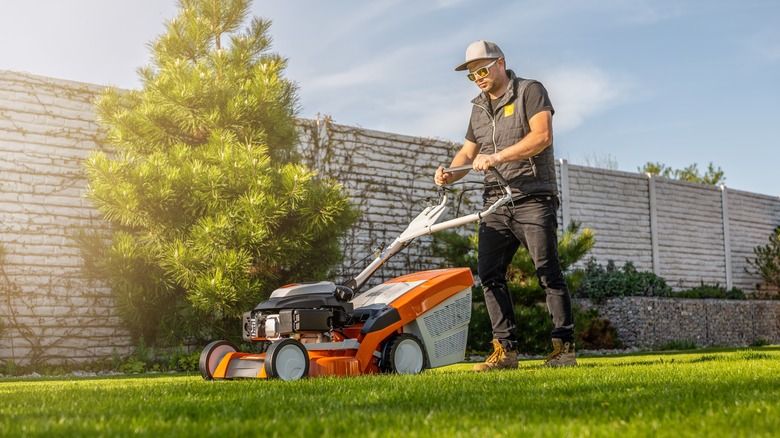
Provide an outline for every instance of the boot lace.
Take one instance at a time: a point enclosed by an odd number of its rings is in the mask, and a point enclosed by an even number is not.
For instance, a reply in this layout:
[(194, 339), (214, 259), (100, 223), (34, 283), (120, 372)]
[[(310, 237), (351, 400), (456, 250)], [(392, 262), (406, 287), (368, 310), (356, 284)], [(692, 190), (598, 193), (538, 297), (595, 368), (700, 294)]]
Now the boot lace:
[(555, 359), (563, 353), (559, 345), (555, 345), (555, 347), (552, 353), (551, 353), (546, 357), (545, 362), (548, 362), (554, 359)]
[(502, 345), (498, 341), (494, 341), (493, 344), (494, 348), (494, 352), (486, 359), (486, 363), (499, 363), (500, 359), (505, 353)]

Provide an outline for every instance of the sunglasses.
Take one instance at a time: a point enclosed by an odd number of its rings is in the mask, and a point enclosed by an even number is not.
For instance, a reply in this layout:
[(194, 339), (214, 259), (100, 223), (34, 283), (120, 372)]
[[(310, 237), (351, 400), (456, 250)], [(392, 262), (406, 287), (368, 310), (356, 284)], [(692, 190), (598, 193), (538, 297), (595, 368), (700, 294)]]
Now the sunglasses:
[(480, 68), (473, 72), (467, 73), (467, 78), (471, 81), (476, 81), (478, 77), (482, 78), (486, 77), (489, 73), (489, 68), (493, 66), (497, 62), (499, 57), (492, 62)]

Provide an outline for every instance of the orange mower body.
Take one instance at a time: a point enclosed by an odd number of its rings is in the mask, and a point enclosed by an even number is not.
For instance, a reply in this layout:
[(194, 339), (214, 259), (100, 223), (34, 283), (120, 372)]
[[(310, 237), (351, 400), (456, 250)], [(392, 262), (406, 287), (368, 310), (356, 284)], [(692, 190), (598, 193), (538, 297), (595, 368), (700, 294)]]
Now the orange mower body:
[[(241, 352), (228, 341), (215, 341), (205, 348), (201, 357), (201, 373), (205, 379), (280, 378), (284, 380), (321, 376), (350, 376), (383, 372), (415, 374), (424, 370), (460, 362), (464, 359), (471, 308), (471, 288), (474, 282), (469, 268), (453, 268), (427, 271), (401, 276), (374, 287), (347, 302), (336, 298), (340, 287), (328, 282), (289, 285), (276, 290), (268, 301), (278, 300), (270, 305), (261, 305), (244, 316), (244, 340), (268, 345), (266, 351), (258, 354)], [(316, 306), (307, 306), (305, 301), (313, 296)], [(327, 289), (332, 289), (333, 300), (326, 299)]]

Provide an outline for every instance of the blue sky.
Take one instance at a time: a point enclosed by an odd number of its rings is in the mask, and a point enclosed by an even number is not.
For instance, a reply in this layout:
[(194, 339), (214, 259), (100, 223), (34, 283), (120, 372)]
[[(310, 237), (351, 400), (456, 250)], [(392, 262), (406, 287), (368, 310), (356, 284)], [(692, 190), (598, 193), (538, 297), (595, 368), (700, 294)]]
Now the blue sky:
[[(702, 170), (711, 162), (725, 170), (727, 188), (780, 196), (780, 34), (780, 2), (772, 0), (645, 1), (639, 0), (486, 1), (445, 0), (323, 1), (319, 0), (254, 1), (252, 14), (273, 20), (274, 50), (289, 59), (287, 76), (300, 85), (301, 118), (327, 113), (338, 123), (403, 134), (462, 141), (473, 97), (479, 90), (453, 67), (462, 61), (467, 44), (481, 38), (498, 43), (506, 54), (508, 66), (521, 76), (541, 80), (547, 87), (556, 110), (554, 121), (556, 155), (575, 164), (592, 165), (617, 164), (619, 170), (634, 172), (647, 161), (658, 161), (679, 169), (696, 162)], [(150, 60), (147, 44), (163, 31), (163, 22), (176, 14), (175, 0), (40, 0), (5, 4), (0, 19), (0, 68), (72, 80), (130, 88), (141, 86), (134, 70)]]

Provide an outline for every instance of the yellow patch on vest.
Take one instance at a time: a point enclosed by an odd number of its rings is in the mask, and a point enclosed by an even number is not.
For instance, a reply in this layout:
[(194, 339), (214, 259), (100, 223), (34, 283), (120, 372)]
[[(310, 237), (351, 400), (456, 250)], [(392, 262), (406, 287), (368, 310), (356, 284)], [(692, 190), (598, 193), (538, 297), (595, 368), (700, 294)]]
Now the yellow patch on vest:
[(514, 113), (514, 103), (507, 105), (504, 108), (504, 117), (508, 117), (513, 115)]

